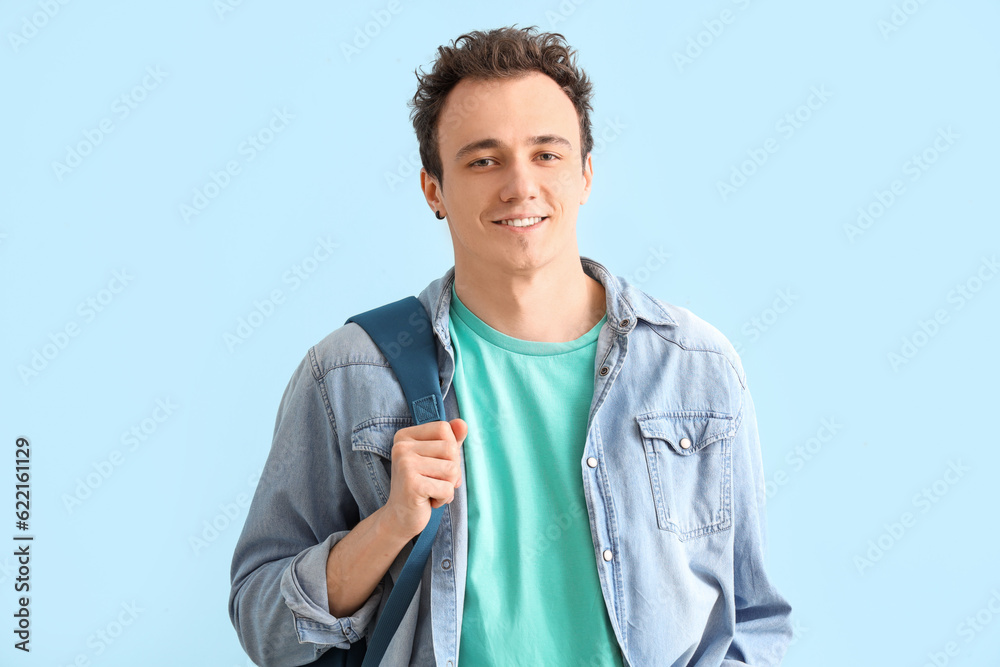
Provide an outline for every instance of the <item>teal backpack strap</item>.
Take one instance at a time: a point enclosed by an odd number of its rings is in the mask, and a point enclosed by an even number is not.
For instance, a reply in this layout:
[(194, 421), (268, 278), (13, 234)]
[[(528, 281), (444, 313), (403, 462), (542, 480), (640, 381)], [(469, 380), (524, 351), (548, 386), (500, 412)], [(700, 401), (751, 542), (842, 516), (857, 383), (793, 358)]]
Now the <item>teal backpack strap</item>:
[[(351, 317), (345, 323), (354, 322), (363, 328), (377, 345), (389, 362), (395, 375), (401, 386), (415, 424), (446, 419), (440, 387), (436, 344), (427, 311), (417, 298), (410, 296)], [(428, 524), (419, 536), (405, 563), (399, 578), (394, 584), (383, 612), (379, 618), (364, 656), (363, 667), (374, 667), (379, 664), (413, 597), (420, 581), (437, 532), (444, 506), (433, 508)], [(346, 664), (356, 664), (359, 654), (353, 648)]]
[(424, 307), (416, 297), (411, 296), (349, 318), (345, 323), (354, 322), (361, 326), (373, 340), (388, 360), (401, 386), (416, 424), (445, 419), (442, 396), (440, 391), (437, 352), (431, 323)]

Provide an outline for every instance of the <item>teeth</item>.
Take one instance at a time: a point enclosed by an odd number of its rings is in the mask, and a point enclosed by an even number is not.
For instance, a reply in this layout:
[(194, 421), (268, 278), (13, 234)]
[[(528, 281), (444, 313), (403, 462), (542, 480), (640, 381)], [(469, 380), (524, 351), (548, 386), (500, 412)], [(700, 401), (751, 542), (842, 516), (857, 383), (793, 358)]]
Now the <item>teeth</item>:
[(505, 220), (500, 221), (500, 223), (508, 226), (523, 227), (534, 225), (543, 220), (543, 217), (532, 217), (532, 218)]

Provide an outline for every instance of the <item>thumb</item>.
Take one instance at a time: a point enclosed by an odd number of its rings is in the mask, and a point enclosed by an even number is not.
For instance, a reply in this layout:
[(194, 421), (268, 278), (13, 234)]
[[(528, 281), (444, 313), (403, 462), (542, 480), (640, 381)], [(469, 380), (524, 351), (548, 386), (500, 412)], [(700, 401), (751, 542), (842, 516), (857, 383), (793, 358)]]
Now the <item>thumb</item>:
[(466, 422), (460, 418), (456, 418), (449, 421), (456, 439), (461, 446), (468, 433), (468, 427)]

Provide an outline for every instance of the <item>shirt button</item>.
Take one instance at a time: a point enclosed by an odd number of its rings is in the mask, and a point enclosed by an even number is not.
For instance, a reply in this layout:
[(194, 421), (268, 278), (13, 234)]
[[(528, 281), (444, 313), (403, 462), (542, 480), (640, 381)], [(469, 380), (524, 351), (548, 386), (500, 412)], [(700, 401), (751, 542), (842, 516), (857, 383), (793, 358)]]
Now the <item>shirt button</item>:
[(587, 463), (589, 467), (594, 468), (597, 466), (597, 459), (593, 457), (589, 457), (587, 460)]
[(685, 449), (689, 448), (691, 445), (691, 440), (685, 437), (680, 440), (680, 446)]
[(600, 375), (602, 376), (606, 376), (609, 372), (609, 367), (605, 366), (600, 369)]
[(620, 322), (620, 326), (625, 327), (627, 327), (630, 321), (629, 319), (622, 319)]
[(613, 557), (612, 551), (610, 550), (605, 550), (603, 553), (603, 557), (605, 561), (611, 561)]
[(442, 562), (442, 568), (446, 570), (451, 568), (451, 563), (450, 559), (444, 559)]

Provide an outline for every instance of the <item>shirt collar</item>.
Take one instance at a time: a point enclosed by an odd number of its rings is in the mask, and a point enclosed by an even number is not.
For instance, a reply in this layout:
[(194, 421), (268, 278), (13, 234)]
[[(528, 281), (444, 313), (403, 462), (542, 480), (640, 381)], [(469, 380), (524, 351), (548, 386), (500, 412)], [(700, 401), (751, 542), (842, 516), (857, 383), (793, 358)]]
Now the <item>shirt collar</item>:
[[(650, 324), (676, 326), (677, 320), (672, 312), (674, 307), (650, 296), (621, 277), (615, 276), (602, 264), (588, 257), (580, 256), (583, 269), (588, 275), (601, 282), (605, 290), (607, 323), (617, 333), (629, 333), (636, 325), (636, 320), (641, 319)], [(417, 297), (432, 316), (434, 330), (447, 347), (451, 338), (448, 329), (451, 289), (455, 274), (455, 268), (453, 264), (444, 275), (430, 283)]]

